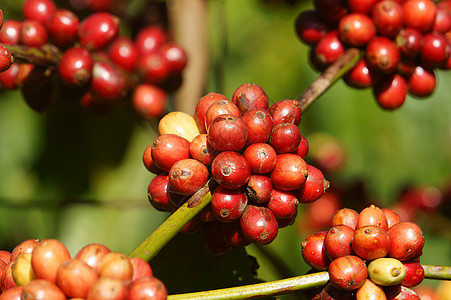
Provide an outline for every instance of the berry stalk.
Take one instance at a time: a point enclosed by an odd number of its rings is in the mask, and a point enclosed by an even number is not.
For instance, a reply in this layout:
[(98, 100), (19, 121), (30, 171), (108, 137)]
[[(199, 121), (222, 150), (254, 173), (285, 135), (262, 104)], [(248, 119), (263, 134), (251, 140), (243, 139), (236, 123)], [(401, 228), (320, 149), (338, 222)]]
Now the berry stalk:
[(17, 62), (28, 63), (36, 65), (47, 66), (52, 67), (57, 65), (61, 58), (61, 53), (58, 48), (51, 44), (47, 44), (40, 48), (33, 47), (21, 45), (4, 45), (10, 51), (12, 56), (14, 57), (14, 61)]
[(329, 273), (325, 271), (312, 274), (304, 275), (275, 281), (236, 287), (199, 292), (173, 295), (168, 295), (167, 300), (195, 299), (214, 300), (237, 299), (245, 299), (279, 295), (285, 294), (297, 291), (309, 289), (323, 286), (329, 281)]
[(209, 180), (201, 189), (197, 191), (194, 195), (172, 214), (133, 251), (128, 255), (131, 257), (138, 257), (148, 261), (154, 257), (179, 231), (211, 201), (210, 186), (217, 183), (213, 180)]
[(330, 87), (338, 80), (358, 62), (362, 56), (363, 52), (356, 48), (349, 48), (338, 60), (331, 65), (303, 92), (295, 99), (299, 101), (302, 112), (306, 109)]
[(447, 266), (426, 265), (422, 264), (425, 274), (425, 278), (432, 279), (447, 280), (451, 280), (451, 267)]

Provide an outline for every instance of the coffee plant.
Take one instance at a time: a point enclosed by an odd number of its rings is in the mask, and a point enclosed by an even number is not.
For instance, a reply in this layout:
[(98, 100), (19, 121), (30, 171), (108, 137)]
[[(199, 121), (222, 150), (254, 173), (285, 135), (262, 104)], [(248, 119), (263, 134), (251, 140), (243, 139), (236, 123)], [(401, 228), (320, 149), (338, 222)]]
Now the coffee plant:
[[(7, 1), (0, 6), (0, 152), (6, 156), (0, 162), (5, 171), (0, 181), (0, 237), (0, 299), (245, 299), (249, 298), (318, 299), (450, 299), (449, 234), (451, 194), (449, 124), (438, 119), (448, 119), (449, 101), (414, 101), (424, 99), (446, 99), (446, 75), (451, 63), (451, 1), (421, 0), (208, 1), (186, 0), (148, 1), (74, 0), (25, 0), (20, 3)], [(392, 121), (416, 115), (415, 125)], [(28, 133), (44, 130), (46, 134), (40, 141)], [(205, 41), (206, 27), (213, 41)], [(204, 62), (212, 63), (211, 75)]]

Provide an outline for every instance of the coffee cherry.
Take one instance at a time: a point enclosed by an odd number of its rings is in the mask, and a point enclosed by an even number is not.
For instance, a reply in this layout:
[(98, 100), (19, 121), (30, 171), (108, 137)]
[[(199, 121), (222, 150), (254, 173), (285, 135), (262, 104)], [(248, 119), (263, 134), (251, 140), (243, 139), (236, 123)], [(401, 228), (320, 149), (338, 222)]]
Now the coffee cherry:
[(436, 86), (436, 77), (433, 70), (424, 69), (423, 67), (417, 66), (414, 70), (414, 72), (409, 76), (408, 81), (408, 92), (412, 95), (418, 97), (425, 97), (430, 96), (433, 92)]
[(184, 49), (180, 46), (174, 43), (166, 43), (160, 47), (160, 51), (163, 57), (168, 63), (170, 70), (170, 72), (175, 73), (179, 73), (183, 71), (187, 64), (187, 55)]
[(305, 183), (297, 190), (295, 190), (295, 193), (301, 203), (310, 203), (315, 201), (319, 199), (325, 192), (329, 187), (329, 182), (325, 179), (323, 174), (320, 170), (315, 167), (311, 165), (307, 164), (307, 168), (308, 174)]
[(355, 299), (353, 292), (344, 290), (338, 289), (335, 287), (330, 283), (328, 283), (321, 291), (319, 295), (317, 296), (320, 298), (311, 298), (311, 299), (332, 300), (338, 300), (336, 299), (343, 300), (351, 300)]
[(405, 277), (404, 278), (401, 283), (402, 286), (409, 287), (413, 287), (418, 285), (424, 280), (425, 274), (424, 270), (420, 263), (415, 261), (405, 261), (402, 263), (405, 269), (406, 273)]
[(152, 159), (157, 167), (162, 170), (168, 172), (172, 166), (174, 164), (178, 161), (183, 159), (190, 158), (189, 150), (190, 142), (187, 140), (177, 135), (173, 134), (163, 134), (156, 138), (152, 144), (152, 148), (151, 153)]
[(271, 133), (269, 137), (268, 143), (273, 147), (277, 154), (292, 153), (296, 151), (299, 145), (301, 137), (301, 133), (300, 132), (299, 127), (292, 123), (282, 123), (273, 127)]
[(17, 286), (6, 290), (0, 294), (0, 299), (3, 300), (21, 300), (21, 295), (23, 288), (23, 286)]
[(393, 41), (386, 37), (382, 36), (376, 36), (367, 44), (366, 49), (366, 58), (369, 66), (378, 70), (385, 73), (391, 73), (396, 70), (397, 65), (400, 59), (400, 54), (396, 46)]
[(251, 145), (247, 147), (243, 153), (243, 155), (248, 162), (251, 170), (253, 174), (265, 174), (273, 170), (276, 164), (277, 155), (274, 149), (269, 144), (263, 143), (257, 143)]
[(366, 59), (361, 59), (350, 71), (345, 74), (343, 78), (346, 83), (350, 86), (356, 88), (367, 88), (372, 86), (375, 80), (376, 75), (368, 66)]
[(22, 6), (22, 13), (26, 20), (34, 20), (44, 25), (45, 25), (48, 19), (57, 9), (55, 3), (51, 0), (26, 0)]
[(133, 275), (133, 267), (129, 259), (125, 254), (117, 252), (109, 252), (103, 256), (98, 267), (98, 272), (99, 277), (106, 277), (118, 279), (124, 281), (132, 279)]
[(223, 95), (218, 93), (214, 93), (212, 92), (205, 95), (199, 99), (196, 105), (195, 112), (193, 116), (199, 129), (201, 133), (206, 133), (207, 129), (205, 125), (205, 116), (206, 112), (210, 106), (212, 104), (220, 100), (227, 100), (227, 98)]
[(368, 274), (370, 279), (375, 283), (382, 286), (393, 286), (401, 283), (406, 275), (406, 270), (402, 263), (398, 259), (384, 257), (376, 259), (369, 263), (368, 268)]
[(148, 276), (153, 276), (153, 272), (151, 267), (148, 262), (143, 259), (139, 257), (130, 257), (129, 259), (132, 265), (133, 269), (133, 276), (132, 281), (134, 281), (140, 278)]
[(451, 47), (447, 39), (441, 34), (436, 32), (428, 33), (423, 36), (423, 44), (421, 50), (421, 57), (424, 63), (428, 64), (431, 66), (438, 66), (446, 62), (446, 61), (450, 55)]
[[(31, 265), (31, 259), (32, 253), (20, 253), (16, 258), (11, 266), (11, 274), (13, 278), (16, 285), (22, 286), (28, 283), (32, 280), (36, 278)], [(6, 265), (6, 263), (3, 264)]]
[(124, 299), (131, 300), (143, 300), (147, 298), (151, 295), (152, 299), (158, 300), (162, 300), (166, 299), (168, 293), (166, 288), (164, 284), (157, 278), (152, 276), (148, 276), (136, 280), (132, 282), (128, 288), (127, 298)]
[(43, 299), (62, 300), (66, 300), (67, 298), (63, 291), (53, 282), (45, 279), (36, 279), (31, 281), (23, 287), (21, 294), (21, 299)]
[[(388, 300), (420, 300), (416, 292), (408, 288), (403, 286), (397, 285), (398, 286), (389, 287), (385, 288), (386, 298)], [(440, 299), (442, 298), (437, 298)]]
[(10, 261), (14, 261), (21, 253), (32, 253), (33, 251), (39, 243), (41, 241), (38, 239), (28, 239), (21, 242), (17, 245), (14, 248), (11, 252), (10, 259), (8, 262)]
[(314, 48), (314, 55), (321, 65), (328, 66), (336, 61), (340, 56), (344, 54), (345, 48), (338, 36), (338, 30), (333, 30), (322, 38)]
[(417, 57), (420, 53), (422, 48), (423, 42), (423, 37), (421, 33), (417, 30), (412, 28), (404, 28), (397, 34), (396, 39), (396, 44), (400, 52), (403, 56), (410, 57)]
[(377, 2), (379, 0), (348, 0), (348, 5), (349, 11), (354, 12), (369, 14), (374, 6)]
[(266, 203), (270, 200), (273, 188), (270, 178), (264, 175), (251, 175), (247, 184), (247, 193), (248, 197), (252, 202), (257, 203)]
[(176, 192), (183, 195), (190, 195), (196, 192), (206, 184), (209, 176), (208, 168), (204, 164), (194, 159), (190, 158), (188, 159), (183, 159), (178, 161), (173, 165), (169, 171), (169, 183), (172, 189)]
[(237, 106), (233, 103), (227, 100), (218, 100), (220, 101), (216, 101), (209, 106), (205, 113), (205, 127), (208, 133), (210, 124), (212, 123), (215, 118), (221, 115), (232, 115), (238, 118), (240, 118), (241, 115), (239, 110)]
[(346, 1), (342, 0), (314, 0), (314, 5), (316, 9), (321, 16), (323, 18), (328, 21), (332, 22), (336, 22), (338, 21), (345, 16), (347, 12), (347, 8)]
[(3, 24), (3, 26), (0, 31), (0, 43), (11, 45), (15, 45), (19, 43), (19, 37), (22, 25), (22, 22), (17, 20), (5, 20)]
[(351, 244), (354, 234), (355, 230), (345, 225), (337, 225), (330, 228), (325, 237), (324, 244), (326, 254), (331, 261), (339, 257), (347, 256), (352, 254), (352, 249)]
[(113, 41), (110, 45), (108, 51), (108, 56), (113, 62), (127, 71), (131, 72), (135, 69), (138, 59), (138, 53), (135, 45), (131, 38), (126, 36), (120, 36)]
[(10, 261), (5, 265), (3, 267), (0, 279), (1, 287), (1, 291), (3, 292), (9, 289), (16, 287), (17, 285), (14, 280), (14, 278), (12, 274), (12, 266), (14, 263), (14, 261)]
[(2, 10), (0, 8), (0, 29), (1, 31), (4, 21), (4, 15)]
[(29, 73), (24, 80), (21, 87), (20, 91), (24, 100), (31, 109), (39, 113), (42, 113), (48, 110), (53, 100), (54, 85), (51, 77), (52, 73), (47, 71), (46, 73), (46, 68), (42, 67), (35, 66)]
[(170, 73), (170, 65), (159, 52), (154, 52), (139, 56), (137, 65), (137, 69), (142, 78), (143, 81), (150, 84), (160, 84), (167, 79)]
[(239, 86), (234, 92), (230, 101), (235, 104), (238, 108), (242, 116), (249, 110), (255, 109), (266, 110), (268, 109), (268, 97), (264, 89), (260, 86), (256, 84), (252, 83), (246, 83)]
[(331, 26), (327, 23), (323, 21), (316, 10), (312, 9), (308, 9), (303, 11), (296, 17), (295, 22), (295, 30), (297, 35), (301, 41), (309, 45), (316, 45), (322, 37), (332, 30)]
[(58, 268), (61, 264), (63, 262), (71, 258), (69, 253), (66, 247), (59, 241), (55, 239), (42, 239), (36, 246), (32, 253), (31, 263), (35, 274), (36, 278), (43, 279), (50, 281), (54, 284), (56, 277)]
[(305, 183), (308, 173), (307, 165), (303, 159), (295, 154), (289, 153), (277, 155), (276, 164), (270, 175), (271, 180), (274, 187), (284, 190), (293, 191), (298, 189)]
[(250, 109), (242, 115), (241, 120), (245, 123), (247, 131), (247, 146), (256, 143), (263, 143), (267, 142), (271, 134), (273, 127), (273, 123), (272, 118), (270, 114), (267, 110), (259, 109)]
[(316, 233), (309, 236), (303, 241), (301, 245), (302, 249), (302, 256), (304, 260), (308, 265), (316, 270), (326, 270), (331, 262), (327, 256), (325, 251), (324, 242), (325, 237), (328, 231), (322, 231)]
[(200, 133), (193, 117), (192, 117), (186, 113), (178, 111), (172, 111), (161, 118), (158, 125), (158, 131), (160, 135), (167, 134), (175, 134), (180, 136), (190, 141)]
[(273, 188), (267, 207), (269, 208), (277, 219), (288, 219), (297, 213), (297, 209), (299, 204), (299, 200), (298, 200), (293, 192), (282, 190), (275, 188)]
[(335, 212), (331, 221), (331, 226), (344, 225), (345, 225), (355, 230), (356, 229), (359, 216), (358, 212), (352, 209), (348, 208), (344, 208)]
[(309, 144), (307, 140), (304, 136), (301, 135), (301, 139), (297, 149), (295, 153), (296, 154), (301, 157), (303, 158), (308, 154), (309, 150)]
[(437, 9), (436, 16), (432, 29), (433, 32), (438, 32), (444, 34), (449, 31), (451, 30), (451, 14), (448, 10), (443, 7), (438, 6), (436, 5)]
[(140, 56), (147, 54), (155, 52), (163, 46), (167, 42), (168, 38), (167, 33), (161, 28), (157, 26), (149, 26), (141, 29), (137, 34), (135, 38), (135, 44), (138, 52)]
[(88, 294), (86, 300), (110, 300), (112, 299), (116, 300), (125, 299), (128, 291), (128, 287), (127, 287), (125, 282), (121, 280), (115, 278), (105, 277), (100, 277), (91, 287)]
[(191, 157), (199, 161), (205, 165), (210, 165), (214, 158), (218, 153), (209, 143), (207, 134), (200, 134), (193, 138), (193, 139), (190, 144), (190, 153)]
[(400, 222), (400, 216), (394, 211), (390, 209), (386, 208), (383, 208), (381, 209), (385, 216), (387, 220), (388, 228), (389, 228), (396, 224)]
[(88, 50), (82, 47), (73, 47), (68, 49), (64, 52), (62, 57), (58, 65), (58, 71), (59, 75), (64, 83), (72, 87), (80, 87), (85, 85), (91, 80), (94, 62), (90, 53)]
[(416, 29), (423, 33), (430, 30), (435, 22), (436, 14), (436, 7), (433, 1), (427, 0), (410, 0), (402, 3), (402, 7), (404, 14), (404, 20), (405, 26)]
[(365, 262), (360, 258), (351, 254), (346, 256), (340, 257), (333, 260), (330, 264), (328, 270), (330, 277), (330, 282), (337, 288), (343, 290), (354, 290), (362, 286), (365, 282), (367, 278), (367, 268)]
[(79, 37), (79, 41), (81, 46), (93, 51), (102, 49), (106, 47), (118, 36), (119, 30), (119, 25), (120, 21), (118, 17), (114, 16), (109, 13), (105, 12), (97, 12), (88, 16), (80, 22), (78, 35)]
[(261, 207), (252, 205), (247, 205), (240, 219), (240, 224), (242, 231), (246, 238), (256, 244), (265, 245), (271, 243), (276, 237), (278, 233), (278, 226), (277, 221), (275, 217), (269, 208), (265, 207)]
[(218, 151), (240, 151), (246, 145), (247, 139), (247, 130), (246, 125), (242, 119), (233, 115), (227, 114), (223, 114), (216, 117), (211, 123), (208, 128), (208, 141), (212, 148)]
[(65, 9), (57, 9), (54, 13), (50, 15), (46, 23), (46, 26), (51, 40), (56, 46), (64, 48), (72, 45), (76, 41), (78, 37), (78, 33), (79, 19), (74, 13), (69, 10)]
[(372, 299), (385, 300), (387, 299), (385, 295), (385, 293), (382, 287), (376, 284), (370, 279), (367, 279), (361, 287), (357, 289), (356, 294), (356, 299), (359, 300)]
[(77, 298), (86, 298), (88, 294), (90, 288), (98, 278), (96, 271), (93, 269), (86, 263), (82, 260), (78, 259), (69, 259), (65, 261), (58, 267), (56, 275), (55, 282), (58, 286), (64, 293), (68, 297)]
[(84, 261), (87, 264), (94, 270), (97, 272), (100, 262), (105, 255), (111, 251), (108, 247), (102, 244), (96, 243), (92, 243), (84, 246), (78, 251), (74, 258), (77, 259)]
[(372, 18), (378, 33), (387, 37), (391, 38), (397, 35), (399, 31), (403, 28), (404, 22), (403, 18), (404, 14), (401, 4), (393, 0), (384, 0), (377, 3), (372, 10)]
[(11, 259), (11, 252), (10, 252), (6, 250), (0, 250), (0, 260), (2, 260), (6, 263), (8, 263)]
[(241, 248), (250, 245), (251, 243), (244, 235), (241, 229), (240, 222), (238, 221), (234, 221), (236, 222), (226, 223), (221, 223), (221, 232), (223, 237), (227, 244), (228, 244), (233, 247), (236, 247)]
[(373, 89), (373, 93), (375, 97), (378, 104), (384, 109), (389, 110), (393, 110), (400, 107), (405, 101), (407, 94), (407, 82), (401, 75), (397, 74), (393, 74), (389, 76), (381, 78), (375, 84)]
[(160, 211), (165, 211), (169, 212), (174, 210), (177, 206), (176, 204), (180, 198), (175, 193), (171, 188), (169, 182), (169, 177), (166, 172), (158, 175), (153, 178), (149, 184), (147, 189), (148, 193), (148, 199), (152, 206), (156, 209)]
[(221, 185), (232, 189), (241, 187), (245, 185), (248, 181), (251, 175), (251, 171), (249, 165), (247, 161), (242, 155), (237, 152), (231, 151), (225, 151), (218, 154), (213, 160), (211, 166), (211, 170), (213, 178)]
[(384, 213), (380, 208), (375, 206), (376, 205), (369, 205), (371, 206), (365, 208), (360, 212), (356, 227), (356, 229), (357, 229), (361, 227), (371, 225), (380, 227), (386, 231), (388, 228), (388, 223)]
[(10, 68), (10, 67), (13, 63), (14, 59), (10, 52), (4, 45), (0, 44), (0, 73), (5, 71)]
[[(366, 45), (376, 34), (376, 28), (374, 23), (372, 19), (365, 14), (359, 13), (350, 13), (343, 17), (340, 21), (338, 25), (338, 33), (340, 40), (348, 45), (358, 47)], [(373, 12), (374, 15), (374, 9)]]
[(222, 222), (232, 222), (237, 220), (240, 218), (244, 211), (248, 202), (245, 188), (233, 189), (229, 189), (222, 186), (218, 186), (214, 191), (212, 195), (211, 205), (211, 209), (218, 220)]
[(90, 90), (94, 96), (109, 101), (114, 101), (118, 100), (124, 96), (127, 92), (127, 83), (124, 74), (120, 71), (118, 67), (111, 63), (98, 61), (100, 62), (94, 62), (91, 81)]
[(162, 89), (157, 86), (143, 83), (135, 87), (132, 96), (132, 104), (134, 108), (138, 115), (144, 119), (148, 119), (156, 117), (162, 116), (166, 110), (168, 99), (167, 93)]
[(47, 43), (48, 39), (48, 33), (46, 27), (40, 23), (36, 21), (32, 20), (23, 20), (21, 28), (19, 34), (19, 44), (20, 44), (32, 47), (36, 47), (38, 48), (42, 46)]
[(355, 254), (363, 259), (368, 260), (373, 260), (379, 258), (385, 257), (389, 253), (390, 249), (390, 240), (386, 231), (380, 227), (371, 225), (356, 228), (352, 242), (352, 248)]
[(390, 247), (389, 256), (397, 259), (401, 261), (406, 261), (417, 257), (421, 255), (422, 249), (424, 245), (424, 238), (421, 230), (417, 224), (410, 222), (401, 222), (394, 225), (387, 231), (387, 235), (390, 241)]

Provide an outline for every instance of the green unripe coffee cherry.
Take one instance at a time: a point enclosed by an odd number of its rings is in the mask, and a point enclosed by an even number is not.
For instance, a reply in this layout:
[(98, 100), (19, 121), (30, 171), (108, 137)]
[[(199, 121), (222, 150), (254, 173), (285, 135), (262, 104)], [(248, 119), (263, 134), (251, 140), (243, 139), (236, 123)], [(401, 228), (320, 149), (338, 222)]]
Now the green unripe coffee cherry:
[(368, 266), (368, 274), (371, 280), (377, 284), (383, 286), (392, 286), (401, 283), (405, 276), (406, 272), (404, 265), (398, 260), (393, 258), (380, 258), (372, 261)]

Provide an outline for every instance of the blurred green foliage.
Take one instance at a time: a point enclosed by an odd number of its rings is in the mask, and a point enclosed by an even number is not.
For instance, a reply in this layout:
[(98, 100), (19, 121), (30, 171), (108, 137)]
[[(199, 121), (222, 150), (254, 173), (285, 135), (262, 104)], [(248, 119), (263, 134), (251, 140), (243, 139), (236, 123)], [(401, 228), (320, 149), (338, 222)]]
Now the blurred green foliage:
[[(157, 135), (150, 125), (138, 119), (128, 107), (120, 107), (106, 115), (93, 115), (84, 111), (74, 103), (58, 99), (47, 114), (39, 115), (28, 108), (18, 92), (2, 92), (0, 97), (0, 247), (9, 250), (22, 240), (29, 238), (58, 238), (67, 245), (72, 254), (89, 242), (103, 243), (115, 251), (130, 252), (166, 218), (166, 214), (155, 211), (147, 201), (146, 188), (152, 177), (142, 164), (141, 158), (144, 150)], [(361, 182), (372, 200), (381, 206), (387, 206), (397, 201), (401, 189), (408, 184), (420, 184), (441, 186), (451, 179), (451, 131), (450, 72), (439, 71), (437, 91), (429, 100), (419, 100), (409, 97), (403, 107), (393, 112), (382, 111), (373, 98), (370, 90), (350, 89), (342, 81), (333, 86), (304, 113), (301, 123), (301, 132), (308, 138), (317, 133), (325, 133), (339, 140), (347, 154), (346, 165), (329, 178), (332, 186), (339, 187)], [(288, 6), (264, 1), (213, 0), (209, 3), (209, 25), (212, 60), (207, 92), (216, 91), (229, 97), (241, 83), (253, 82), (262, 86), (273, 101), (296, 97), (319, 75), (310, 68), (307, 57), (308, 48), (299, 41), (294, 32), (293, 21), (299, 12), (312, 5), (307, 1)], [(265, 247), (249, 246), (247, 251), (258, 258), (260, 279), (269, 280), (303, 274), (308, 270), (300, 254), (300, 243), (307, 235), (294, 225), (280, 231), (276, 241)], [(422, 262), (430, 264), (451, 264), (450, 237), (437, 230), (426, 233), (426, 245)], [(1, 4), (7, 18), (19, 15), (21, 2), (8, 1)], [(161, 259), (167, 264), (167, 270), (177, 270), (180, 262), (163, 255), (157, 263), (161, 268)], [(210, 260), (203, 251), (193, 251), (196, 258)]]

